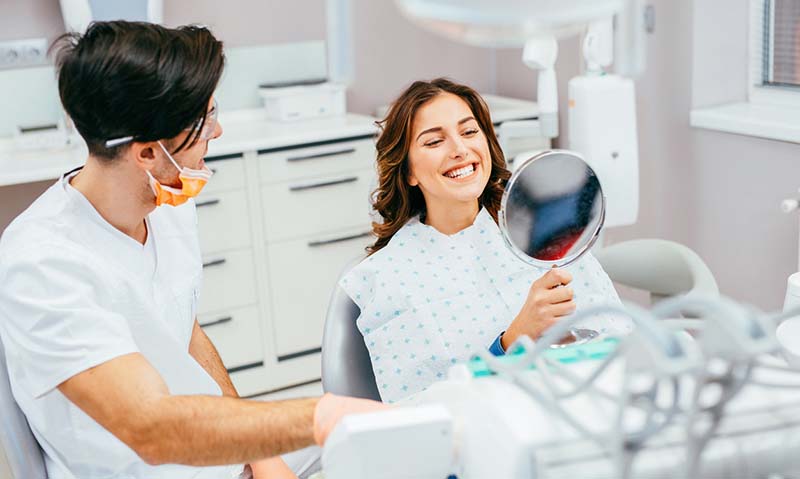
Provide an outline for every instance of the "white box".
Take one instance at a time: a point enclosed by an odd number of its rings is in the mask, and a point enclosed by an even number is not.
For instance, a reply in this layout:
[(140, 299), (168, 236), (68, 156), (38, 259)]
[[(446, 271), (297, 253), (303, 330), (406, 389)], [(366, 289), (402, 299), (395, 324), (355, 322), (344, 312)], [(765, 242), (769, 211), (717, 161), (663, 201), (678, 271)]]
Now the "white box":
[(634, 84), (632, 80), (615, 75), (591, 76), (583, 75), (571, 79), (568, 84), (569, 130), (569, 148), (581, 154), (598, 176), (604, 195), (607, 199), (604, 227), (631, 225), (637, 221), (639, 202), (638, 146)]
[(264, 101), (264, 106), (267, 112), (267, 118), (271, 120), (288, 121), (338, 115), (344, 115), (346, 111), (345, 85), (333, 83), (323, 83), (315, 85), (303, 85), (283, 87), (259, 87), (259, 93)]

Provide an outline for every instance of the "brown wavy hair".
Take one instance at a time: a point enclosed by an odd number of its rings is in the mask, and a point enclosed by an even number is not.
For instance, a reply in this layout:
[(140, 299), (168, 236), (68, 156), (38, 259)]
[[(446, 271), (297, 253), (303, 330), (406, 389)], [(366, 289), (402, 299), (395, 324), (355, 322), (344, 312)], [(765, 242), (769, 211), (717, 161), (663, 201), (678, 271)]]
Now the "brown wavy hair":
[(392, 237), (412, 218), (417, 215), (425, 216), (426, 207), (423, 195), (418, 186), (411, 186), (408, 182), (410, 172), (408, 154), (411, 144), (412, 125), (416, 112), (425, 104), (442, 93), (451, 93), (463, 99), (469, 106), (476, 120), (487, 139), (492, 165), (490, 176), (486, 186), (479, 198), (479, 206), (485, 207), (496, 222), (505, 185), (511, 174), (506, 168), (506, 162), (495, 133), (488, 107), (479, 94), (470, 87), (456, 83), (446, 78), (438, 78), (431, 81), (415, 81), (392, 104), (386, 118), (376, 123), (381, 131), (376, 143), (377, 157), (378, 187), (373, 194), (373, 207), (383, 219), (382, 223), (373, 222), (373, 232), (377, 239), (373, 245), (367, 248), (368, 254), (373, 254), (388, 244)]

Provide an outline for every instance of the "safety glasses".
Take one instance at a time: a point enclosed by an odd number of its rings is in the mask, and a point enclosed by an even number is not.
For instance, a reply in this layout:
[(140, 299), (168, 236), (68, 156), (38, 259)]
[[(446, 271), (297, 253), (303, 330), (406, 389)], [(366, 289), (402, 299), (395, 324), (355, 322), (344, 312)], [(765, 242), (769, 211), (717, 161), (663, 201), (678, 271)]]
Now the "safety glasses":
[[(205, 119), (201, 118), (192, 126), (185, 129), (185, 131), (194, 132), (203, 127), (197, 139), (200, 141), (206, 141), (212, 138), (216, 129), (218, 117), (218, 105), (215, 98), (213, 101), (212, 107), (206, 114)], [(106, 148), (111, 148), (125, 144), (133, 141), (134, 136), (127, 136), (108, 140), (105, 143)]]

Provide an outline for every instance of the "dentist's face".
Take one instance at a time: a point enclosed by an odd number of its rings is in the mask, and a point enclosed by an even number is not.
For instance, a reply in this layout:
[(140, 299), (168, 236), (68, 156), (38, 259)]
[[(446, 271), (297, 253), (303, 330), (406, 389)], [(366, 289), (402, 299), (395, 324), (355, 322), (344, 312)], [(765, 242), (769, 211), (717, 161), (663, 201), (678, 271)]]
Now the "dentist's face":
[(491, 159), (487, 139), (468, 104), (458, 96), (448, 93), (441, 93), (417, 110), (412, 123), (411, 145), (408, 153), (410, 170), (408, 181), (411, 186), (419, 186), (423, 194), (428, 210), (435, 203), (442, 206), (475, 202), (484, 190), (491, 173)]
[[(222, 134), (222, 127), (216, 117), (212, 124), (209, 119), (216, 107), (213, 98), (208, 103), (206, 125), (198, 140), (191, 146), (176, 153), (172, 153), (174, 160), (182, 167), (188, 167), (192, 169), (202, 169), (205, 165), (204, 159), (207, 153), (209, 141), (219, 138)], [(166, 157), (163, 151), (159, 150), (155, 153), (162, 157), (159, 165), (151, 172), (156, 179), (164, 185), (176, 188), (181, 188), (180, 172)], [(183, 132), (177, 137), (163, 143), (170, 153), (189, 136), (196, 133), (191, 130)]]

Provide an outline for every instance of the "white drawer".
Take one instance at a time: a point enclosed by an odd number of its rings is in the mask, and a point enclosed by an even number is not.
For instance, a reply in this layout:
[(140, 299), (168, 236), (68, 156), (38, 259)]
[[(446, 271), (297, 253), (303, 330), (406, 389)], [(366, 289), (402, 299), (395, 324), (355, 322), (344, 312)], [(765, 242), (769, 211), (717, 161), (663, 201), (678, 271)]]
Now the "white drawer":
[(263, 361), (262, 336), (258, 310), (257, 306), (251, 306), (246, 308), (234, 309), (214, 314), (198, 315), (198, 321), (220, 354), (226, 368), (232, 368), (257, 363)]
[[(201, 198), (209, 193), (238, 189), (245, 187), (245, 165), (241, 155), (230, 155), (234, 158), (211, 160), (214, 157), (207, 158), (207, 166), (214, 174), (202, 191)], [(227, 155), (219, 158), (227, 158)]]
[(362, 169), (333, 176), (271, 185), (262, 187), (262, 201), (265, 218), (265, 230), (268, 243), (358, 227), (370, 223), (370, 208), (369, 197), (371, 190), (375, 188), (374, 172)]
[(204, 280), (198, 310), (199, 314), (220, 311), (256, 303), (257, 297), (254, 263), (253, 250), (241, 250), (203, 256), (203, 274)]
[(250, 246), (252, 241), (251, 236), (249, 211), (245, 189), (220, 193), (204, 193), (196, 200), (201, 250), (205, 253), (235, 249)]
[(293, 149), (263, 154), (258, 157), (260, 179), (262, 183), (271, 183), (336, 174), (343, 171), (367, 168), (374, 169), (375, 159), (374, 139), (370, 139), (333, 143), (317, 146)]
[(272, 306), (275, 334), (274, 340), (278, 357), (320, 348), (324, 322), (329, 300), (337, 280), (346, 265), (357, 257), (365, 255), (365, 247), (374, 242), (374, 237), (362, 235), (371, 228), (365, 224), (360, 228), (324, 238), (304, 239), (268, 245)]

